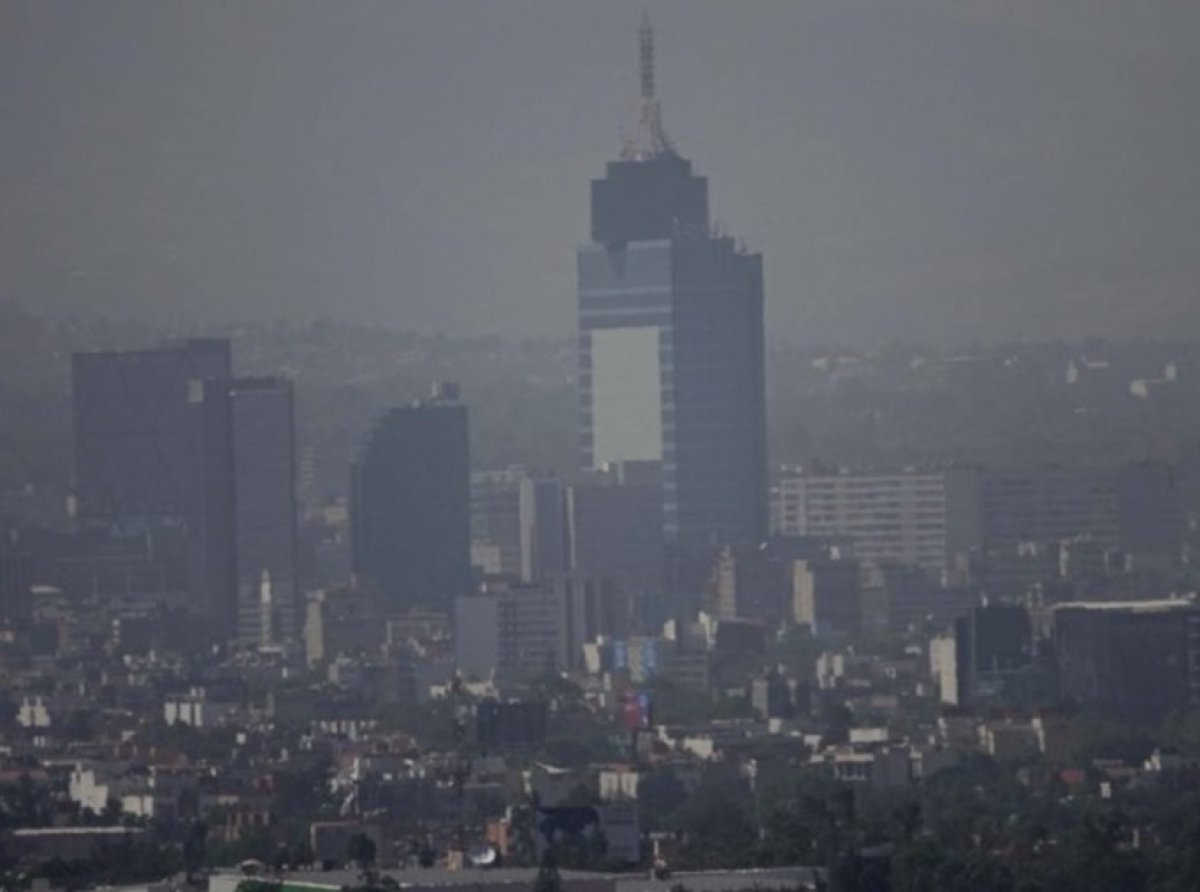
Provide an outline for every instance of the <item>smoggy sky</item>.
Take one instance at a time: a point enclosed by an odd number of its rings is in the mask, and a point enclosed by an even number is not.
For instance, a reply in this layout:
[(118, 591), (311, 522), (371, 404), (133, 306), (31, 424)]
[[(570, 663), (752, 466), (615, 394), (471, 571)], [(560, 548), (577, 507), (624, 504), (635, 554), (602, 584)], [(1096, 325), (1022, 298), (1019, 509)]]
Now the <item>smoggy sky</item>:
[(722, 227), (765, 254), (770, 335), (797, 340), (866, 343), (892, 337), (958, 341), (1103, 333), (1200, 335), (1200, 4), (1192, 0), (794, 0), (767, 2), (502, 0), (403, 2), (73, 2), (8, 0), (0, 5), (0, 297), (45, 312), (94, 311), (161, 322), (330, 317), (423, 330), (566, 335), (574, 325), (574, 247), (586, 237), (588, 179), (601, 174), (637, 113), (636, 27), (647, 8), (658, 32), (658, 80), (667, 132), (711, 183), (713, 211)]

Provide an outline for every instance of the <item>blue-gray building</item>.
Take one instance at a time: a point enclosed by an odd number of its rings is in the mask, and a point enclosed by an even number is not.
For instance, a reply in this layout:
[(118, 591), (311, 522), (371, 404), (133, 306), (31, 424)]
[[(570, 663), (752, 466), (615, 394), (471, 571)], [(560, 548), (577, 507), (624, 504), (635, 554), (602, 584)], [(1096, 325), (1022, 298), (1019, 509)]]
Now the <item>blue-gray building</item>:
[(56, 561), (55, 577), (69, 589), (94, 591), (104, 597), (135, 590), (142, 593), (190, 592), (197, 609), (203, 608), (206, 591), (203, 551), (196, 545), (201, 520), (203, 487), (202, 418), (197, 399), (204, 380), (231, 377), (231, 344), (224, 338), (199, 338), (168, 343), (151, 349), (74, 353), (72, 360), (74, 480), (79, 528), (63, 560)]
[(645, 22), (640, 32), (642, 67), (641, 119), (634, 136), (591, 188), (591, 242), (578, 250), (581, 459), (584, 469), (596, 469), (620, 462), (659, 462), (662, 472), (664, 537), (667, 543), (684, 547), (763, 539), (767, 527), (764, 381), (763, 282), (761, 255), (748, 253), (732, 239), (715, 233), (709, 223), (707, 184), (666, 138), (654, 89), (653, 34)]
[(185, 527), (191, 516), (199, 454), (197, 449), (199, 417), (192, 397), (201, 380), (231, 377), (231, 350), (227, 338), (185, 340), (146, 350), (77, 353), (73, 355), (72, 372), (74, 447), (74, 483), (81, 519), (135, 538), (161, 526)]
[(201, 501), (202, 521), (194, 525), (194, 550), (203, 556), (203, 576), (209, 609), (220, 635), (250, 647), (267, 645), (293, 648), (298, 644), (302, 620), (302, 588), (297, 576), (297, 509), (295, 492), (294, 397), (291, 381), (274, 377), (214, 379), (204, 382), (197, 399), (202, 403), (204, 474)]
[(420, 607), (450, 610), (456, 598), (471, 590), (470, 539), (470, 480), (467, 408), (457, 401), (456, 388), (409, 406), (391, 409), (376, 422), (353, 465), (351, 479), (351, 536), (353, 567), (357, 576), (380, 585), (386, 596), (390, 612)]

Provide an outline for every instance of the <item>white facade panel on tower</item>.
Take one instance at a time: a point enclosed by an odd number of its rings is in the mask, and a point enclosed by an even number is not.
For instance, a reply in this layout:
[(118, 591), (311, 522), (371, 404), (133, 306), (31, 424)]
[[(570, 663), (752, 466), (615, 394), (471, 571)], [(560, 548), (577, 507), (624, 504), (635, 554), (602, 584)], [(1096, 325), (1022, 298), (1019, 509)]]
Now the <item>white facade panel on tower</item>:
[(629, 328), (598, 329), (591, 333), (593, 451), (593, 466), (599, 467), (607, 463), (622, 461), (658, 461), (662, 459), (662, 403), (660, 365), (659, 330), (657, 326)]

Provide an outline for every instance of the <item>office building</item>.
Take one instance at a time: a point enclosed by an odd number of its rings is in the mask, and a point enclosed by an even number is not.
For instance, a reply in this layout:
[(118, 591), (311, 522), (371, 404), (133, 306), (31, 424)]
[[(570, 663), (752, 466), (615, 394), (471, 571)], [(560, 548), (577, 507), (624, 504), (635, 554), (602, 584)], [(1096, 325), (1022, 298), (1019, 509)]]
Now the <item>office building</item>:
[(531, 584), (505, 578), (487, 580), (477, 592), (455, 599), (455, 652), (458, 669), (477, 677), (497, 676), (503, 680), (528, 680), (550, 671), (577, 670), (584, 664), (584, 645), (604, 639), (625, 638), (633, 627), (633, 601), (629, 594), (615, 579), (571, 572), (546, 582)]
[(662, 487), (659, 464), (644, 462), (617, 464), (584, 476), (570, 485), (564, 494), (567, 525), (567, 563), (572, 570), (593, 576), (613, 576), (627, 589), (640, 594), (657, 593), (662, 585), (664, 554), (662, 515)]
[(1095, 708), (1115, 718), (1135, 722), (1158, 723), (1171, 713), (1200, 706), (1200, 605), (1187, 599), (1131, 602), (1083, 602), (1058, 605), (1053, 611), (1053, 640), (1060, 697), (1077, 705)]
[(80, 526), (79, 539), (62, 574), (69, 579), (75, 569), (95, 581), (90, 590), (109, 597), (119, 591), (190, 592), (200, 601), (204, 585), (201, 553), (193, 546), (192, 531), (197, 523), (203, 489), (201, 419), (196, 398), (203, 380), (231, 377), (231, 348), (227, 339), (191, 339), (144, 350), (76, 353), (72, 358), (72, 387), (75, 513)]
[(458, 400), (456, 387), (447, 385), (428, 399), (388, 411), (373, 427), (351, 471), (351, 534), (354, 572), (382, 587), (390, 612), (416, 607), (451, 608), (455, 598), (469, 591), (471, 584), (470, 531), (470, 483), (467, 411)]
[(826, 542), (809, 537), (776, 537), (759, 544), (745, 543), (724, 546), (713, 554), (709, 611), (719, 618), (736, 618), (761, 621), (767, 628), (775, 628), (781, 623), (793, 620), (793, 592), (794, 562), (801, 560), (818, 560), (828, 558), (835, 549)]
[[(928, 627), (943, 626), (968, 612), (977, 602), (977, 597), (967, 588), (947, 585), (918, 566), (886, 562), (867, 566), (864, 596), (868, 601), (877, 590), (881, 600), (882, 625), (894, 632), (903, 633)], [(873, 617), (872, 625), (880, 627), (879, 617)]]
[(485, 753), (519, 750), (537, 751), (545, 744), (548, 722), (548, 707), (545, 701), (485, 701), (478, 704), (475, 709), (476, 742)]
[(491, 547), (495, 552), (495, 558), (489, 560), (489, 571), (524, 578), (522, 572), (522, 546), (521, 485), (526, 475), (520, 467), (501, 470), (471, 472), (470, 478), (470, 520), (472, 548)]
[(0, 546), (0, 621), (14, 629), (27, 629), (31, 626), (33, 618), (33, 586), (34, 564), (32, 555)]
[(794, 561), (792, 567), (793, 616), (795, 622), (809, 626), (816, 635), (858, 635), (862, 624), (862, 570), (859, 560), (829, 557)]
[(591, 242), (577, 253), (580, 369), (581, 465), (594, 470), (618, 462), (652, 462), (661, 464), (662, 524), (666, 542), (686, 546), (760, 540), (766, 533), (766, 497), (762, 263), (759, 255), (749, 254), (732, 239), (713, 232), (709, 221), (707, 183), (676, 150), (664, 133), (654, 81), (653, 34), (647, 22), (641, 29), (641, 118), (633, 136), (591, 189)]
[(939, 640), (938, 650), (942, 652), (938, 678), (942, 702), (959, 706), (990, 706), (1026, 707), (1050, 701), (1046, 676), (1041, 670), (1030, 616), (1024, 607), (1012, 605), (974, 606), (950, 625), (950, 633)]
[(1118, 516), (1117, 471), (1109, 468), (1067, 468), (1046, 466), (1042, 467), (1008, 470), (988, 470), (982, 474), (980, 486), (980, 534), (982, 542), (989, 553), (1012, 553), (1025, 543), (1049, 543), (1086, 535), (1102, 548), (1116, 548), (1120, 540)]
[(278, 377), (205, 380), (197, 393), (203, 414), (202, 436), (203, 474), (200, 517), (193, 530), (194, 549), (202, 556), (202, 571), (209, 611), (222, 635), (235, 637), (241, 645), (298, 648), (303, 624), (302, 590), (297, 574), (296, 467), (294, 437), (294, 397), (291, 383)]
[(457, 598), (454, 605), (454, 638), (456, 663), (460, 671), (470, 676), (481, 678), (495, 677), (507, 681), (526, 681), (564, 668), (566, 655), (562, 626), (562, 599), (552, 586), (496, 580), (487, 582), (478, 592)]
[(1180, 559), (1185, 528), (1183, 491), (1178, 471), (1171, 466), (1160, 462), (1131, 463), (1120, 470), (1117, 482), (1118, 519), (1121, 549), (1130, 555), (1134, 569), (1157, 566), (1169, 571)]
[(305, 626), (305, 659), (310, 667), (326, 664), (343, 656), (371, 657), (379, 655), (391, 631), (384, 612), (381, 592), (373, 586), (364, 584), (353, 584), (313, 592), (308, 596)]
[(902, 563), (920, 567), (939, 578), (960, 558), (979, 545), (978, 471), (966, 468), (927, 470), (908, 469), (885, 472), (864, 471), (829, 474), (788, 474), (779, 479), (774, 522), (778, 534), (789, 536), (840, 536), (851, 541), (857, 556), (866, 561)]
[(849, 471), (833, 474), (783, 474), (774, 491), (772, 526), (783, 535), (843, 536), (853, 544), (855, 554), (865, 562), (918, 566), (935, 580), (956, 584), (971, 563), (996, 591), (1017, 594), (1042, 577), (1045, 569), (1033, 557), (1058, 551), (1061, 543), (1069, 543), (1076, 557), (1089, 550), (1101, 564), (1118, 547), (1131, 555), (1137, 568), (1169, 568), (1179, 557), (1183, 535), (1182, 497), (1173, 469), (1158, 463), (1140, 463), (1118, 468), (1066, 468), (1049, 466), (1018, 469), (909, 469), (891, 472)]
[(529, 475), (522, 481), (520, 495), (520, 511), (522, 519), (522, 578), (532, 581), (547, 580), (570, 569), (570, 549), (567, 510), (567, 489), (562, 479), (556, 476)]
[(50, 531), (24, 530), (14, 550), (33, 556), (37, 582), (58, 588), (70, 598), (96, 598), (106, 602), (135, 599), (144, 603), (194, 600), (202, 607), (201, 598), (191, 599), (189, 528), (181, 524), (148, 528), (140, 535), (127, 535), (104, 524), (88, 523), (74, 529)]
[(546, 578), (567, 569), (567, 534), (563, 482), (557, 477), (537, 474), (518, 467), (501, 470), (471, 472), (471, 532), (473, 563), (487, 572), (511, 575), (528, 582)]
[(625, 639), (633, 629), (634, 603), (629, 591), (611, 577), (570, 572), (558, 575), (553, 582), (561, 610), (560, 623), (562, 644), (563, 668), (575, 670), (582, 668), (584, 656), (584, 645), (602, 639)]
[(192, 339), (148, 350), (77, 353), (72, 362), (75, 488), (80, 520), (93, 521), (136, 535), (157, 525), (185, 525), (191, 510), (198, 457), (197, 450), (198, 417), (192, 397), (200, 380), (231, 377), (231, 357), (228, 339)]

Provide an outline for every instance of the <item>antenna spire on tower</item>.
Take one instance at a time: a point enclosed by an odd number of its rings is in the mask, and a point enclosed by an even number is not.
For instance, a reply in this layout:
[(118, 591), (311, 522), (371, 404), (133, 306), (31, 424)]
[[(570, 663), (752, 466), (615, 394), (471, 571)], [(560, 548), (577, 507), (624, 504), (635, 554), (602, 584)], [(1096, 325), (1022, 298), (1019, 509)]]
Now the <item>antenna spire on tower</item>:
[(641, 95), (643, 100), (653, 99), (655, 95), (654, 46), (654, 31), (647, 12), (644, 12), (639, 29), (639, 44), (641, 87)]
[(622, 160), (649, 160), (665, 156), (673, 156), (677, 154), (662, 127), (660, 106), (656, 94), (654, 47), (654, 32), (648, 13), (644, 13), (638, 30), (639, 50), (641, 107), (638, 125), (632, 136), (625, 142), (621, 154)]

